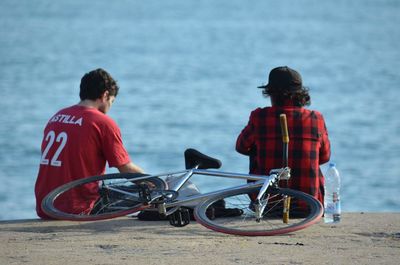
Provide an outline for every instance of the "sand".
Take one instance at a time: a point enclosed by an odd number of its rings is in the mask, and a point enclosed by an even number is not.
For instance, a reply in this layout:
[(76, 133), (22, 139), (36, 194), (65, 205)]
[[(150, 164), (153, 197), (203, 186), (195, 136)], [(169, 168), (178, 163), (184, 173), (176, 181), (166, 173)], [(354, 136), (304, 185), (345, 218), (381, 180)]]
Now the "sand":
[(211, 231), (194, 222), (182, 228), (172, 227), (165, 221), (148, 222), (140, 221), (135, 218), (125, 217), (112, 220), (92, 222), (48, 221), (34, 220), (0, 221), (0, 264), (38, 264), (42, 265), (59, 264), (202, 264), (210, 264), (400, 264), (400, 213), (344, 213), (340, 225), (328, 225), (320, 222), (308, 228), (285, 235), (266, 237), (247, 237), (227, 235)]

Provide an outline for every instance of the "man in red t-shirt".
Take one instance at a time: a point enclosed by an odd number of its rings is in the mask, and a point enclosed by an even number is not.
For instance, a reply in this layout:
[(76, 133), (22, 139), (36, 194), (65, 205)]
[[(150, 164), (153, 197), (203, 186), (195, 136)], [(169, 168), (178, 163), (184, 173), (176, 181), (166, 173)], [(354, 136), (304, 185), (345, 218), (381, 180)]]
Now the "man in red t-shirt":
[[(119, 88), (111, 76), (104, 69), (97, 69), (86, 74), (82, 77), (80, 87), (80, 102), (76, 105), (58, 111), (48, 122), (44, 130), (44, 136), (41, 147), (42, 153), (38, 175), (35, 186), (36, 210), (39, 217), (46, 219), (50, 218), (41, 210), (41, 202), (48, 193), (59, 186), (77, 179), (104, 174), (107, 161), (110, 167), (116, 167), (120, 172), (143, 173), (142, 169), (131, 161), (127, 152), (123, 145), (120, 130), (116, 123), (106, 114), (111, 107), (118, 93)], [(73, 191), (56, 200), (56, 207), (70, 213), (77, 213), (90, 210), (98, 197), (96, 186), (88, 185), (80, 191)], [(90, 194), (93, 200), (87, 200)]]
[(279, 116), (286, 113), (290, 140), (288, 158), (288, 165), (291, 169), (291, 177), (288, 183), (288, 187), (310, 194), (323, 203), (324, 193), (324, 177), (319, 166), (330, 159), (330, 144), (326, 127), (322, 114), (317, 111), (305, 109), (304, 106), (311, 104), (308, 89), (302, 86), (302, 79), (298, 72), (288, 67), (276, 67), (270, 72), (268, 84), (258, 88), (263, 88), (263, 94), (271, 98), (272, 107), (258, 108), (251, 112), (249, 122), (237, 138), (236, 149), (239, 153), (250, 156), (250, 174), (268, 174), (271, 169), (283, 167), (283, 148)]

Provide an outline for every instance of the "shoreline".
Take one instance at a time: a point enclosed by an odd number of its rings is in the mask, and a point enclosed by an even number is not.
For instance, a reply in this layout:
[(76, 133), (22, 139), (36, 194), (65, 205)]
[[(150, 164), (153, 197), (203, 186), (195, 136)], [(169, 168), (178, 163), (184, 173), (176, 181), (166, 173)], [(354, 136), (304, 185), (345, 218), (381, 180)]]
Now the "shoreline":
[(308, 228), (288, 234), (266, 237), (248, 237), (227, 235), (209, 230), (193, 221), (187, 226), (179, 228), (171, 226), (167, 221), (140, 221), (135, 218), (125, 217), (109, 220), (92, 222), (44, 221), (37, 219), (0, 221), (0, 264), (39, 264), (43, 265), (58, 264), (126, 264), (130, 263), (141, 264), (283, 264), (397, 264), (400, 257), (400, 213), (362, 213), (343, 213), (341, 222), (336, 225), (324, 224), (322, 220)]

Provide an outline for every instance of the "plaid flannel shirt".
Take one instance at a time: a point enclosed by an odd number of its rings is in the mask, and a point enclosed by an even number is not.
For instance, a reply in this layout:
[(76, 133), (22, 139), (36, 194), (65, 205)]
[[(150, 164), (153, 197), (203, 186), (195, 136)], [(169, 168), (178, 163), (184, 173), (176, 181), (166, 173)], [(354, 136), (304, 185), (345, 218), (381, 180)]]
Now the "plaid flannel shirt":
[[(288, 165), (291, 169), (291, 177), (288, 183), (288, 187), (294, 189), (302, 191), (311, 195), (323, 203), (324, 193), (324, 177), (318, 165), (328, 162), (330, 157), (330, 144), (326, 127), (323, 117), (319, 112), (310, 110), (300, 107), (288, 106), (280, 107), (272, 106), (274, 107), (258, 108), (252, 112), (248, 123), (237, 138), (236, 149), (239, 153), (250, 156), (250, 173), (264, 175), (268, 174), (271, 169), (283, 167), (283, 146), (279, 115), (285, 113), (287, 117), (288, 128), (290, 141), (289, 144)], [(282, 181), (281, 185), (285, 186), (287, 181)]]

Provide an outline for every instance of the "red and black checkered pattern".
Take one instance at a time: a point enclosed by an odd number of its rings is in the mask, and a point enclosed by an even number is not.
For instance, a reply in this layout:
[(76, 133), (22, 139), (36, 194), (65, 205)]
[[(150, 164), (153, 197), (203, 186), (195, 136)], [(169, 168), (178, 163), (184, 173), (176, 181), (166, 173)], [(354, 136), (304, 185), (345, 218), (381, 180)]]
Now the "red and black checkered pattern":
[[(324, 177), (318, 165), (328, 162), (330, 157), (330, 144), (324, 119), (321, 113), (300, 107), (289, 106), (279, 107), (274, 107), (258, 108), (251, 113), (249, 121), (247, 125), (242, 131), (237, 139), (236, 150), (240, 153), (250, 156), (250, 173), (264, 175), (268, 174), (271, 169), (283, 167), (283, 147), (279, 116), (282, 113), (286, 114), (290, 141), (289, 144), (289, 154), (288, 165), (291, 169), (291, 178), (288, 183), (288, 187), (305, 192), (313, 196), (323, 203), (324, 191)], [(282, 185), (286, 185), (286, 181), (283, 182)]]

